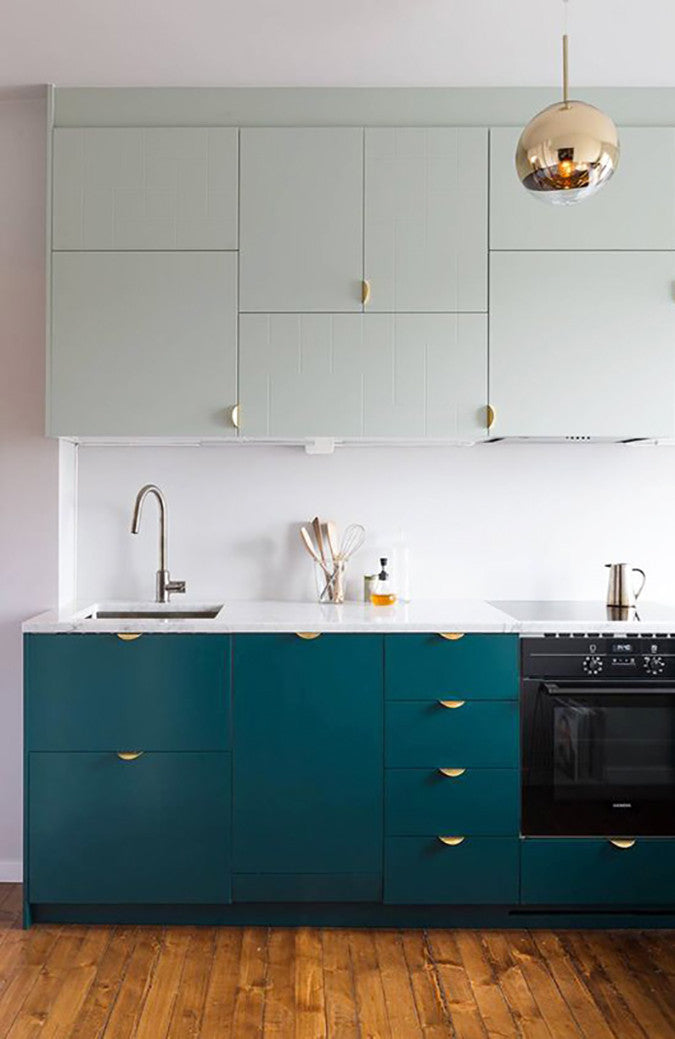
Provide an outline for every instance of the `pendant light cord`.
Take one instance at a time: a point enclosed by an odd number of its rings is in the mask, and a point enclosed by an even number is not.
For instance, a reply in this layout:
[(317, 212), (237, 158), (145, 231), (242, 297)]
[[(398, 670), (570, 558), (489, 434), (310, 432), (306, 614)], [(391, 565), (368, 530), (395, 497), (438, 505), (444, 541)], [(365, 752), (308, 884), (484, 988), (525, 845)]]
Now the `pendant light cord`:
[(563, 22), (562, 52), (563, 64), (563, 107), (569, 108), (569, 84), (568, 61), (568, 44), (569, 40), (568, 33), (568, 0), (563, 0), (563, 11), (564, 15)]

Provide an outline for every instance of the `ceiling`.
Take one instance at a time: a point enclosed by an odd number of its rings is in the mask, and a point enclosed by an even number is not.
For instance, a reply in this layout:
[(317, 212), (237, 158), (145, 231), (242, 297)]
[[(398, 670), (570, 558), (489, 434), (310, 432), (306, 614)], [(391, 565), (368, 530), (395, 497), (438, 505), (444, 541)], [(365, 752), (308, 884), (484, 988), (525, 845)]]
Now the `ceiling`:
[[(453, 86), (550, 85), (558, 82), (559, 42), (563, 20), (562, 0), (149, 0), (3, 0), (0, 34), (0, 88), (50, 82), (60, 85), (215, 85)], [(675, 5), (672, 0), (569, 0), (572, 83), (599, 86), (675, 86)]]

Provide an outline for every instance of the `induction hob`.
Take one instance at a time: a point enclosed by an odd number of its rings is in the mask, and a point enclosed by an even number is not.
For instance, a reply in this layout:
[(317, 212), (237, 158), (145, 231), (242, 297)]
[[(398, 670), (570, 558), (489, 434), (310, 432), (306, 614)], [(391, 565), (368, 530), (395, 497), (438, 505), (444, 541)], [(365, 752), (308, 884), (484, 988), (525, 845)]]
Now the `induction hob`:
[(594, 624), (604, 624), (609, 621), (624, 622), (629, 626), (632, 621), (642, 626), (649, 625), (652, 631), (667, 632), (675, 631), (675, 608), (655, 603), (638, 603), (637, 608), (611, 608), (606, 606), (604, 602), (592, 600), (492, 600), (488, 603), (518, 621), (540, 624), (551, 623), (554, 629), (557, 624), (578, 625), (578, 630), (591, 631)]

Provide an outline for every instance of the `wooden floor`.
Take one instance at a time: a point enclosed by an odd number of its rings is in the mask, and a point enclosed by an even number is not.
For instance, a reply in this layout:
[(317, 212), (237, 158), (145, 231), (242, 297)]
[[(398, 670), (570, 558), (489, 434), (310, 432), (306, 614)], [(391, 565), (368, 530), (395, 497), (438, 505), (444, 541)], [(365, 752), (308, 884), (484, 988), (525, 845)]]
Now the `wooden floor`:
[(177, 1039), (192, 1037), (266, 1037), (427, 1039), (504, 1039), (515, 1035), (533, 1039), (670, 1039), (675, 1036), (675, 932), (423, 931), (251, 928), (37, 926), (26, 932), (19, 929), (20, 886), (0, 885), (0, 1039), (26, 1037)]

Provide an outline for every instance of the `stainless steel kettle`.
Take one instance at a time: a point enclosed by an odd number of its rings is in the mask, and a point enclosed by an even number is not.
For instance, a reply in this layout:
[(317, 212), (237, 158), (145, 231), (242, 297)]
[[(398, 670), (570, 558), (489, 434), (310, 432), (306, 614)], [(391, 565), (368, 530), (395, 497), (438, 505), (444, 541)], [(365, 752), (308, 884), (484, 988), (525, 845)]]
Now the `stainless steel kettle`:
[[(612, 563), (604, 565), (610, 570), (606, 603), (609, 608), (629, 608), (634, 606), (646, 583), (646, 573), (638, 567), (632, 567), (626, 563)], [(642, 579), (637, 591), (630, 575), (635, 573), (640, 574)]]

